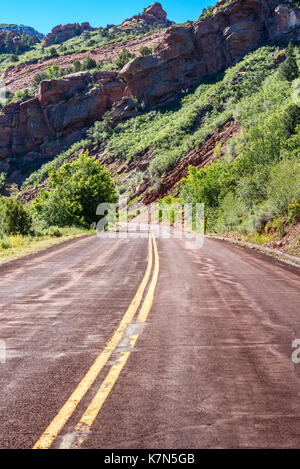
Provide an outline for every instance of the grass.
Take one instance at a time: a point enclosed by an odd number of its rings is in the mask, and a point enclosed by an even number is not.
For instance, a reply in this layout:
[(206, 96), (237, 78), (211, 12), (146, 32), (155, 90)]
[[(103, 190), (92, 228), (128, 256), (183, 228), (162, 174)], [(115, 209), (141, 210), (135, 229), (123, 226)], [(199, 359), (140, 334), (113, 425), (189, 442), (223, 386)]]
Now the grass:
[(246, 241), (249, 242), (261, 245), (271, 242), (275, 241), (275, 239), (273, 235), (272, 234), (268, 234), (255, 232), (256, 233), (251, 234), (246, 237)]
[(86, 235), (92, 235), (96, 232), (93, 230), (86, 230), (74, 228), (57, 228), (56, 230), (52, 230), (52, 234), (47, 234), (43, 236), (35, 237), (29, 236), (13, 235), (2, 238), (0, 238), (0, 265), (7, 262), (41, 251), (51, 246), (62, 243), (68, 240), (77, 238)]

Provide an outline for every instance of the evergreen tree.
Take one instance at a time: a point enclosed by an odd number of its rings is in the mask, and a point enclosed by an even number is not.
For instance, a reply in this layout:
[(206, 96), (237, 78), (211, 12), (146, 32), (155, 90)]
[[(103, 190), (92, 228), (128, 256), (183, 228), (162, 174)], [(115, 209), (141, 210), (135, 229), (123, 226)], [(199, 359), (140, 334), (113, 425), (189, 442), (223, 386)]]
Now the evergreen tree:
[(279, 75), (281, 79), (286, 79), (284, 80), (292, 81), (296, 79), (299, 75), (299, 69), (297, 63), (296, 56), (295, 58), (294, 48), (292, 43), (289, 43), (286, 54), (286, 59), (281, 65), (279, 68)]

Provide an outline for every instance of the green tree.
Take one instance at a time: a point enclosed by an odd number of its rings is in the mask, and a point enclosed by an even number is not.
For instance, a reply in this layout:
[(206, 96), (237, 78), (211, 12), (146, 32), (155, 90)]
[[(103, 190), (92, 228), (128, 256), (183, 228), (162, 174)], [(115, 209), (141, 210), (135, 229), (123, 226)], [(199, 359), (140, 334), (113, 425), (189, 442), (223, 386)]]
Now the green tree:
[(87, 57), (86, 57), (82, 64), (82, 70), (91, 70), (97, 67), (97, 65), (96, 61), (89, 56)]
[(279, 74), (280, 78), (285, 79), (289, 81), (292, 81), (296, 79), (299, 75), (299, 69), (297, 63), (296, 56), (295, 58), (294, 48), (292, 43), (289, 43), (286, 54), (286, 60), (280, 65), (279, 70)]
[(19, 201), (14, 197), (1, 197), (0, 202), (0, 231), (6, 235), (15, 234), (27, 235), (29, 233), (32, 223), (32, 219), (30, 214), (27, 208)]
[(75, 72), (79, 72), (81, 69), (81, 62), (79, 60), (75, 60), (77, 61), (74, 61), (73, 65)]
[(153, 50), (150, 48), (146, 46), (142, 46), (139, 50), (140, 55), (143, 56), (148, 56), (152, 54)]
[(125, 48), (124, 47), (122, 51), (119, 55), (116, 61), (115, 62), (116, 67), (120, 70), (130, 61), (134, 58), (136, 57), (135, 54), (132, 53)]
[(52, 57), (57, 55), (57, 51), (55, 47), (51, 47), (50, 52), (50, 53)]
[(78, 226), (88, 228), (93, 222), (97, 221), (96, 212), (97, 206), (102, 203), (112, 203), (116, 202), (117, 198), (114, 182), (104, 166), (99, 163), (95, 158), (90, 158), (87, 151), (79, 156), (75, 161), (66, 164), (58, 169), (52, 169), (49, 173), (49, 178), (48, 182), (49, 190), (41, 190), (32, 205), (32, 210), (49, 226), (53, 225), (58, 226)]
[(0, 190), (4, 187), (6, 178), (6, 173), (2, 172), (1, 174), (0, 172)]

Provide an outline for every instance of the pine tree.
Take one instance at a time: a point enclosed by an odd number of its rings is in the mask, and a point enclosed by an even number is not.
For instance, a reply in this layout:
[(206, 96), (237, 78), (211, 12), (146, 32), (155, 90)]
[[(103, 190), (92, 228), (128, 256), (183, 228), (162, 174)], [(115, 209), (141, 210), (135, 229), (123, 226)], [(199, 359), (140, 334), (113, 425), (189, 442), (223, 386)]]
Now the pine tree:
[(289, 43), (286, 54), (286, 60), (283, 62), (279, 68), (279, 75), (281, 79), (285, 79), (289, 81), (292, 81), (296, 79), (299, 75), (299, 69), (297, 63), (296, 56), (295, 58), (294, 48), (292, 43)]

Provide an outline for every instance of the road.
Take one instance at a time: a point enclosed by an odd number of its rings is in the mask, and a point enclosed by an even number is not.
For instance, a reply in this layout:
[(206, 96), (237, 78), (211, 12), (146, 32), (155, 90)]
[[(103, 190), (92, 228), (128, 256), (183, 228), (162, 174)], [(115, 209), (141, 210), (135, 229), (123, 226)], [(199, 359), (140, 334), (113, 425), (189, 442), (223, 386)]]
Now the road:
[(300, 336), (300, 277), (297, 271), (261, 254), (216, 240), (206, 239), (202, 249), (188, 249), (182, 239), (155, 239), (146, 233), (144, 237), (113, 239), (90, 237), (78, 239), (10, 263), (0, 267), (0, 298), (1, 314), (0, 337), (6, 349), (5, 363), (0, 363), (0, 448), (179, 448), (300, 448), (300, 365), (292, 362), (292, 342)]

